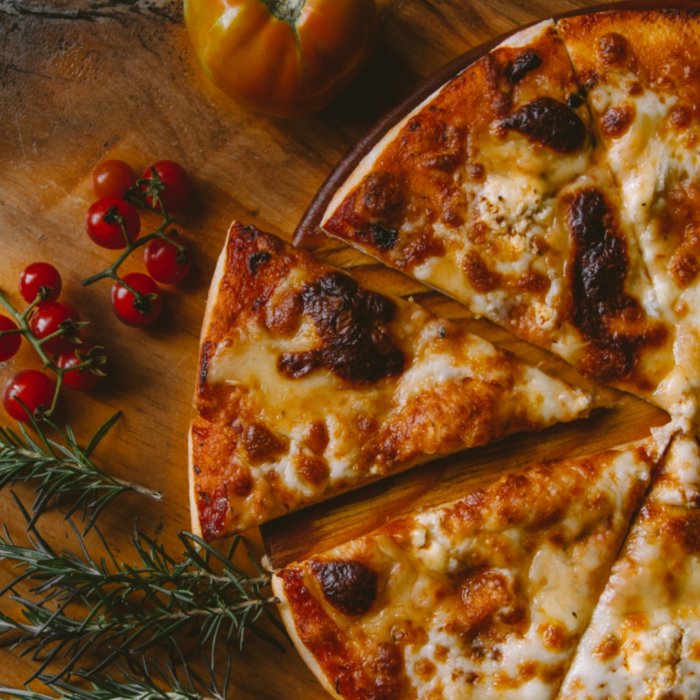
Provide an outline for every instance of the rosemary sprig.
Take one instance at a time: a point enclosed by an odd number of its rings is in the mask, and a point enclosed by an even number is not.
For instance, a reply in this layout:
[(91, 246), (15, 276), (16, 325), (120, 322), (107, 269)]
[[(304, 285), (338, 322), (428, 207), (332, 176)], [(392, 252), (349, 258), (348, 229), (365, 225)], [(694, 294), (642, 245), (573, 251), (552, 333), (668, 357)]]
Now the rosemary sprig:
[[(275, 600), (269, 592), (269, 576), (259, 569), (251, 576), (233, 562), (242, 540), (235, 537), (225, 555), (191, 532), (178, 535), (185, 551), (180, 559), (172, 556), (161, 543), (136, 530), (132, 541), (136, 564), (122, 562), (96, 528), (103, 554), (97, 557), (90, 552), (78, 527), (72, 526), (80, 552), (56, 551), (34, 528), (30, 528), (28, 545), (14, 543), (6, 529), (0, 539), (0, 559), (14, 564), (19, 574), (0, 594), (10, 593), (23, 619), (0, 613), (0, 644), (29, 656), (39, 665), (29, 682), (42, 676), (52, 683), (68, 682), (76, 673), (88, 680), (104, 678), (103, 673), (116, 663), (125, 664), (132, 672), (139, 667), (150, 677), (150, 658), (156, 648), (166, 652), (170, 658), (185, 659), (177, 639), (194, 640), (206, 664), (211, 681), (207, 686), (209, 697), (222, 682), (226, 686), (230, 672), (232, 641), (242, 647), (245, 631), (251, 631), (276, 642), (257, 622)], [(14, 591), (21, 582), (30, 586), (31, 599)], [(227, 659), (222, 672), (217, 659), (224, 650)], [(16, 499), (28, 523), (31, 517)]]
[(220, 693), (218, 688), (209, 686), (198, 677), (186, 672), (184, 679), (172, 662), (168, 662), (165, 670), (153, 664), (146, 674), (139, 678), (124, 670), (120, 671), (118, 677), (111, 674), (85, 682), (80, 680), (81, 674), (77, 675), (75, 681), (53, 680), (43, 675), (37, 679), (57, 695), (50, 695), (25, 688), (20, 689), (0, 686), (0, 695), (8, 698), (23, 698), (27, 700), (53, 700), (57, 698), (69, 700), (114, 700), (118, 698), (125, 700), (212, 700), (225, 700), (226, 696)]
[[(81, 447), (71, 427), (61, 429), (44, 416), (40, 422), (30, 415), (30, 422), (35, 432), (35, 437), (21, 423), (16, 431), (8, 427), (0, 427), (0, 489), (19, 482), (32, 481), (36, 486), (36, 495), (31, 509), (30, 528), (52, 502), (70, 497), (72, 502), (66, 513), (67, 518), (77, 511), (81, 511), (85, 525), (84, 532), (88, 531), (104, 508), (115, 498), (126, 491), (131, 490), (158, 500), (162, 498), (160, 493), (110, 475), (98, 467), (92, 459), (93, 452), (122, 414), (116, 413), (98, 429), (85, 447)], [(59, 439), (49, 437), (46, 427), (52, 429)]]

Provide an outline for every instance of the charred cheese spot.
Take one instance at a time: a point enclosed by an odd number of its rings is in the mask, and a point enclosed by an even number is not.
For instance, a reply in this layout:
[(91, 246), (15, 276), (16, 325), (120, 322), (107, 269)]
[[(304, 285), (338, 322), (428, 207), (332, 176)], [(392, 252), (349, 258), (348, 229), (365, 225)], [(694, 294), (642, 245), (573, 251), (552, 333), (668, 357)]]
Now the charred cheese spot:
[(399, 235), (398, 229), (388, 227), (380, 223), (374, 222), (369, 225), (369, 229), (372, 241), (377, 248), (382, 251), (389, 250), (394, 247), (398, 239)]
[(693, 114), (692, 110), (687, 105), (677, 105), (670, 110), (669, 117), (669, 122), (672, 127), (677, 130), (681, 130), (687, 128), (690, 124), (692, 120)]
[(668, 263), (668, 269), (676, 283), (681, 288), (688, 287), (697, 277), (700, 270), (700, 224), (688, 224), (685, 229), (682, 241), (670, 257)]
[(402, 253), (402, 257), (397, 263), (398, 269), (403, 270), (410, 269), (421, 264), (428, 258), (442, 256), (446, 253), (443, 241), (430, 231), (422, 231), (419, 235), (408, 242), (403, 248)]
[(197, 501), (200, 525), (202, 530), (203, 537), (207, 540), (212, 540), (222, 535), (224, 528), (229, 507), (228, 489), (225, 483), (218, 486), (212, 494), (200, 490), (197, 495)]
[(326, 425), (320, 421), (315, 421), (310, 424), (306, 434), (304, 442), (315, 454), (322, 454), (328, 445), (329, 441), (329, 437)]
[(482, 293), (491, 291), (495, 289), (500, 285), (501, 279), (499, 274), (488, 269), (488, 268), (478, 253), (474, 251), (469, 251), (464, 257), (462, 263), (462, 268), (467, 279), (473, 288), (477, 291)]
[(532, 293), (543, 293), (547, 291), (551, 284), (550, 280), (545, 276), (537, 272), (531, 271), (520, 276), (517, 281), (517, 288), (522, 291)]
[(538, 626), (538, 632), (542, 639), (545, 648), (554, 651), (561, 651), (567, 648), (569, 640), (568, 634), (561, 624), (553, 623), (549, 624), (542, 624)]
[(309, 351), (282, 354), (278, 359), (278, 370), (290, 378), (300, 378), (319, 368), (325, 368), (340, 377), (354, 383), (372, 383), (384, 378), (400, 375), (404, 367), (404, 355), (394, 343), (388, 324), (394, 317), (396, 310), (394, 303), (378, 293), (360, 289), (353, 279), (339, 272), (332, 272), (303, 287), (301, 295), (305, 314), (311, 317), (323, 342), (320, 347)]
[(358, 200), (361, 210), (358, 214), (366, 214), (372, 217), (388, 218), (401, 208), (402, 200), (402, 190), (399, 178), (391, 173), (379, 170), (371, 173), (366, 176), (361, 184), (360, 193)]
[(504, 73), (507, 81), (512, 84), (518, 83), (529, 73), (542, 65), (542, 58), (534, 49), (526, 49), (513, 59), (507, 63)]
[(505, 577), (497, 571), (487, 570), (471, 575), (461, 587), (461, 599), (465, 609), (465, 622), (468, 629), (476, 627), (485, 621), (501, 608), (505, 607), (511, 602), (512, 596), (509, 584)]
[(550, 97), (540, 97), (526, 104), (511, 114), (500, 123), (507, 129), (516, 131), (558, 152), (565, 153), (572, 153), (580, 149), (584, 144), (586, 137), (586, 128), (580, 117), (569, 106)]
[(661, 343), (667, 333), (662, 326), (645, 323), (644, 313), (638, 302), (624, 291), (628, 267), (626, 242), (617, 229), (615, 218), (602, 193), (594, 188), (577, 191), (569, 200), (568, 224), (573, 240), (573, 262), (571, 266), (572, 309), (571, 314), (573, 323), (590, 342), (581, 367), (603, 381), (609, 381), (628, 376), (636, 367), (640, 346)]
[(372, 607), (377, 595), (377, 574), (362, 563), (352, 560), (335, 560), (327, 561), (311, 560), (310, 565), (311, 569), (319, 583), (326, 599), (332, 606), (344, 614), (350, 616), (358, 616), (364, 614)]
[(612, 659), (620, 652), (621, 646), (620, 638), (613, 634), (609, 634), (600, 641), (596, 646), (593, 653), (603, 661)]
[(376, 655), (372, 664), (373, 675), (376, 681), (377, 694), (373, 696), (378, 700), (383, 699), (388, 700), (401, 697), (401, 680), (404, 664), (402, 653), (399, 645), (383, 642), (378, 645)]
[(272, 255), (266, 251), (259, 251), (252, 254), (248, 259), (247, 263), (249, 272), (253, 275), (255, 275), (263, 265), (271, 259)]
[(486, 173), (485, 167), (481, 163), (476, 162), (467, 164), (467, 173), (470, 179), (479, 182), (484, 180)]
[(429, 681), (435, 674), (437, 669), (434, 663), (430, 660), (426, 658), (419, 658), (414, 664), (414, 673), (423, 681)]
[(244, 431), (244, 445), (251, 463), (255, 465), (270, 461), (281, 455), (286, 450), (286, 444), (272, 433), (265, 425), (258, 423), (253, 423)]
[(277, 303), (266, 305), (264, 323), (266, 328), (275, 334), (280, 336), (287, 337), (291, 336), (298, 329), (303, 309), (303, 303), (299, 294), (295, 292), (289, 292), (282, 297)]
[(246, 469), (241, 468), (234, 472), (228, 482), (231, 490), (236, 496), (243, 498), (249, 496), (252, 492), (255, 484), (249, 471)]
[(613, 138), (617, 138), (623, 135), (628, 129), (634, 119), (635, 111), (634, 106), (629, 104), (619, 106), (611, 107), (604, 112), (601, 119), (601, 128), (604, 134)]
[(300, 476), (306, 482), (315, 486), (319, 486), (325, 483), (328, 479), (330, 472), (327, 462), (319, 457), (312, 457), (305, 455), (301, 455), (298, 459), (297, 469)]
[(598, 54), (602, 63), (606, 65), (612, 65), (623, 62), (627, 53), (627, 41), (623, 36), (614, 32), (600, 36), (597, 41), (597, 46)]
[(685, 553), (692, 555), (696, 555), (700, 553), (700, 512), (694, 511), (686, 515), (675, 517), (667, 521), (664, 525), (663, 530), (670, 540), (681, 545)]

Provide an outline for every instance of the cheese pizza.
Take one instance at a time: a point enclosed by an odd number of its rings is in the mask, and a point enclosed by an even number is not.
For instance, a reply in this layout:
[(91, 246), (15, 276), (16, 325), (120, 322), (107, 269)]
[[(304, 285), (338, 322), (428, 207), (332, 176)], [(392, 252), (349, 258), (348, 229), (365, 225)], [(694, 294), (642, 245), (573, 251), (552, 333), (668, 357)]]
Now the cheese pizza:
[(674, 441), (660, 477), (643, 507), (595, 611), (590, 626), (584, 635), (559, 697), (563, 700), (651, 700), (655, 698), (700, 698), (700, 450), (694, 437), (679, 437)]
[[(600, 13), (562, 20), (558, 26), (572, 59), (579, 81), (585, 88), (603, 153), (617, 179), (624, 207), (632, 221), (654, 288), (659, 307), (677, 329), (674, 351), (676, 364), (684, 370), (676, 376), (696, 391), (700, 385), (700, 210), (700, 111), (700, 13), (686, 10), (671, 11), (621, 11)], [(680, 407), (680, 414), (692, 417), (696, 407), (691, 403)]]
[(607, 578), (634, 512), (646, 490), (658, 450), (652, 439), (588, 457), (538, 465), (506, 476), (451, 503), (392, 522), (370, 534), (278, 571), (272, 581), (285, 624), (303, 658), (333, 697), (357, 700), (505, 698), (545, 700), (554, 697)]
[(585, 88), (577, 78), (554, 21), (545, 21), (510, 38), (451, 80), (399, 122), (367, 155), (331, 200), (322, 222), (322, 229), (463, 302), (474, 316), (486, 318), (555, 353), (598, 380), (632, 392), (674, 412), (692, 417), (698, 404), (694, 386), (686, 380), (685, 366), (674, 359), (677, 326), (661, 307), (638, 245), (631, 218), (590, 120)]
[(548, 375), (414, 303), (363, 288), (352, 277), (252, 227), (234, 223), (225, 244), (213, 280), (203, 328), (196, 405), (199, 414), (190, 428), (191, 501), (194, 530), (209, 539), (256, 525), (271, 518), (378, 477), (439, 456), (486, 443), (516, 431), (534, 430), (585, 415), (592, 406), (592, 396)]

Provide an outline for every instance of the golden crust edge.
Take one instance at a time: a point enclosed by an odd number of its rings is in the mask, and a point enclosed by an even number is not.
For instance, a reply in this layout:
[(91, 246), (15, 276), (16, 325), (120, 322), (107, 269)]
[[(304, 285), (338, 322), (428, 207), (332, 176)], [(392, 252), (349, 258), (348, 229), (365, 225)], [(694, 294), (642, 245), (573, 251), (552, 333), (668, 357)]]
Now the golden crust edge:
[(191, 532), (200, 537), (202, 536), (202, 531), (196, 499), (195, 479), (193, 453), (193, 423), (191, 423), (188, 432), (188, 469), (190, 521)]
[[(208, 335), (216, 302), (219, 296), (219, 292), (224, 276), (231, 232), (236, 223), (234, 220), (229, 227), (221, 250), (219, 254), (213, 275), (210, 284), (201, 327), (198, 352), (199, 356), (198, 366), (201, 361), (201, 351)], [(202, 529), (196, 502), (195, 485), (193, 434), (194, 421), (191, 421), (188, 431), (188, 465), (189, 499), (191, 530), (195, 535), (202, 536)], [(200, 373), (198, 372), (194, 398), (194, 405), (197, 410), (197, 394), (200, 382)]]
[[(339, 206), (356, 187), (373, 167), (388, 145), (394, 141), (407, 122), (433, 100), (449, 83), (479, 60), (475, 60), (437, 88), (388, 131), (370, 150), (360, 161), (333, 196), (325, 210), (319, 227), (326, 233), (325, 224)], [(517, 48), (532, 41), (549, 27), (556, 27), (553, 18), (546, 18), (530, 27), (520, 30), (500, 43), (488, 52), (489, 53), (503, 47)], [(352, 243), (341, 238), (346, 243)], [(330, 232), (328, 235), (335, 237)]]
[(277, 607), (281, 618), (296, 650), (306, 665), (330, 696), (338, 700), (342, 700), (342, 696), (338, 694), (316, 659), (302, 641), (297, 631), (293, 613), (284, 589), (284, 583), (276, 573), (272, 575), (271, 584), (272, 590), (278, 602)]

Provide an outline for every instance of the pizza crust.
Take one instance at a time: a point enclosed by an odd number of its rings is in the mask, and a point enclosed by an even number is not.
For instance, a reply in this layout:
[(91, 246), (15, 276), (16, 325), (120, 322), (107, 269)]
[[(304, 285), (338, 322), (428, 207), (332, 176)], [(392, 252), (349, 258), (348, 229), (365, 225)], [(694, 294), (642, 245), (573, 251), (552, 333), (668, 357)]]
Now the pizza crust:
[(289, 636), (293, 643), (296, 650), (306, 665), (326, 691), (334, 698), (342, 700), (342, 696), (339, 695), (324, 673), (316, 658), (304, 644), (299, 636), (291, 607), (285, 591), (283, 582), (277, 576), (273, 574), (271, 584), (273, 593), (277, 600), (277, 608)]

